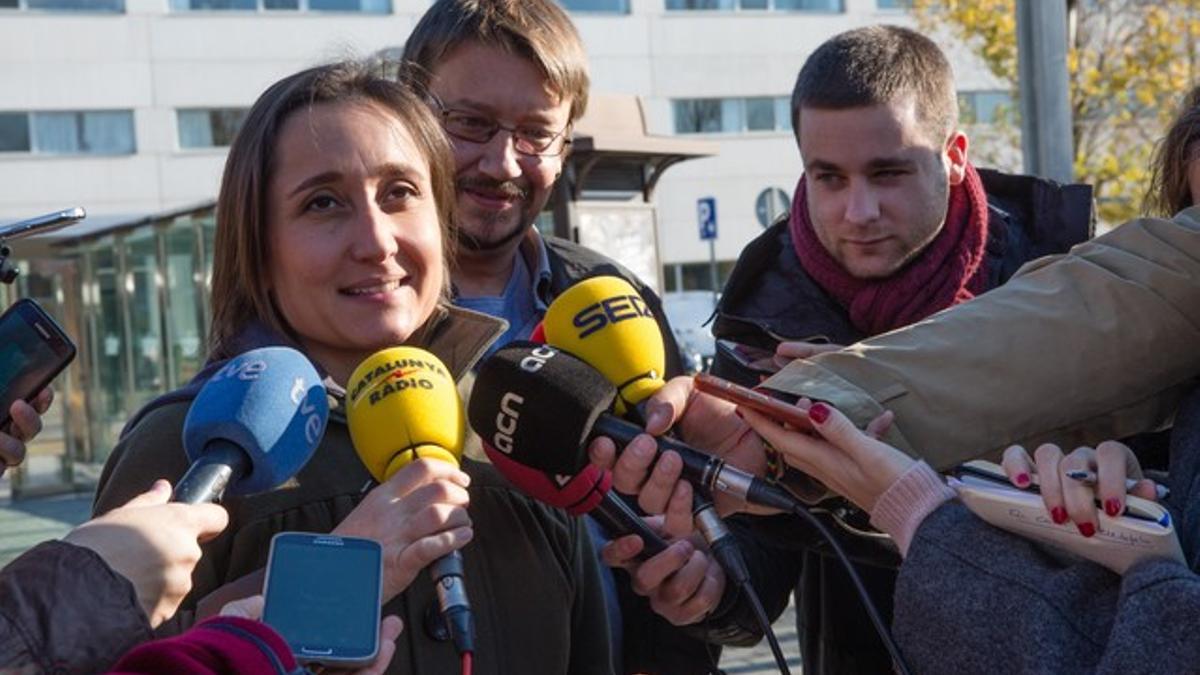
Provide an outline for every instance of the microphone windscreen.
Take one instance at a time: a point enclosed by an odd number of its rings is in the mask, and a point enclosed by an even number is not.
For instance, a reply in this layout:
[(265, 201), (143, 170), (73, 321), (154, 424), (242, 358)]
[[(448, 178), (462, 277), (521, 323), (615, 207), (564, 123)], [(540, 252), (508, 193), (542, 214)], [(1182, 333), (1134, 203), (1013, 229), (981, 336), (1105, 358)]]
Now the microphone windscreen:
[(522, 464), (485, 442), (481, 445), (493, 466), (511, 483), (524, 493), (546, 504), (563, 509), (573, 515), (581, 515), (592, 511), (602, 500), (611, 487), (612, 481), (611, 472), (602, 470), (590, 463), (575, 475), (550, 474)]
[(326, 391), (316, 370), (306, 357), (294, 349), (283, 347), (266, 347), (245, 352), (233, 358), (210, 378), (199, 391), (186, 416), (183, 431), (183, 442), (189, 461), (194, 462), (202, 456), (212, 441), (227, 441), (242, 449), (250, 459), (251, 471), (227, 487), (226, 495), (237, 496), (266, 491), (284, 482), (299, 472), (312, 455), (323, 436), (328, 416)]
[(627, 281), (614, 276), (600, 276), (587, 279), (568, 288), (551, 303), (543, 321), (547, 343), (570, 352), (603, 373), (617, 387), (622, 404), (617, 407), (617, 414), (624, 414), (624, 406), (635, 405), (662, 387), (665, 367), (665, 349), (661, 329), (645, 301)]
[(588, 463), (586, 449), (589, 432), (601, 414), (607, 411), (615, 398), (615, 389), (603, 375), (577, 358), (561, 350), (524, 341), (518, 341), (501, 348), (481, 364), (468, 405), (468, 415), (471, 426), (483, 440), (521, 464), (553, 474), (575, 475)]
[(348, 383), (347, 416), (352, 441), (359, 456), (373, 477), (381, 483), (409, 463), (419, 458), (431, 458), (458, 464), (464, 440), (465, 428), (461, 404), (454, 380), (443, 363), (429, 351), (409, 346), (400, 346), (382, 350), (365, 359), (353, 372)]

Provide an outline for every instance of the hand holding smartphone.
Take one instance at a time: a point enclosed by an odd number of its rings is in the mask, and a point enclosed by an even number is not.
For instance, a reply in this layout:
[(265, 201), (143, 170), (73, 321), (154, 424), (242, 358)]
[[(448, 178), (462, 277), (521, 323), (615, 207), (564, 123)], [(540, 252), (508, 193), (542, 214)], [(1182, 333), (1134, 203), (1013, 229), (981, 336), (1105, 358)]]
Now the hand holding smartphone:
[(706, 373), (700, 373), (695, 376), (695, 387), (700, 391), (755, 410), (778, 422), (787, 424), (796, 430), (813, 431), (814, 429), (806, 411), (796, 406), (788, 404), (762, 393)]
[(378, 655), (382, 588), (382, 547), (378, 542), (368, 539), (283, 531), (272, 538), (264, 590), (265, 602), (262, 620), (281, 634), (299, 662), (341, 667), (358, 667), (370, 664)]
[(0, 316), (0, 432), (5, 432), (9, 426), (11, 405), (18, 400), (32, 401), (75, 358), (76, 348), (61, 327), (35, 302), (29, 299), (21, 299)]

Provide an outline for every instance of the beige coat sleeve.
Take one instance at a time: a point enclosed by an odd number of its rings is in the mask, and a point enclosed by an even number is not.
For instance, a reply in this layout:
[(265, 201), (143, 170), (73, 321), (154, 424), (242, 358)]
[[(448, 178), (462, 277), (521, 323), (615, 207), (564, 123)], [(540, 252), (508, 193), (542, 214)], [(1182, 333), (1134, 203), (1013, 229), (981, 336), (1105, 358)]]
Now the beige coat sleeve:
[(1170, 220), (1140, 218), (1072, 249), (1068, 254), (1040, 259), (1024, 266), (1007, 284), (976, 299), (921, 322), (806, 361), (795, 361), (762, 384), (766, 387), (829, 401), (863, 425), (886, 407), (896, 412), (896, 423), (888, 441), (939, 469), (1002, 450), (1014, 442), (1030, 447), (1049, 440), (1069, 448), (1155, 429), (1167, 424), (1179, 400), (1200, 375), (1200, 207), (1189, 208)]

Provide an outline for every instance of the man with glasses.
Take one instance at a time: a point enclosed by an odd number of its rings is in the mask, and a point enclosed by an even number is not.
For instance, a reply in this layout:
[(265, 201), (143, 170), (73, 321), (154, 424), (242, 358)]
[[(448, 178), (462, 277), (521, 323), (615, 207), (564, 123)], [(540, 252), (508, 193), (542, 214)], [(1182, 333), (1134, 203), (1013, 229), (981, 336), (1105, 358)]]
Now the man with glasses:
[[(570, 149), (572, 126), (585, 113), (589, 82), (584, 46), (569, 18), (553, 0), (439, 0), (433, 3), (407, 40), (403, 57), (412, 65), (452, 143), (456, 164), (457, 211), (455, 224), (458, 244), (452, 278), (455, 304), (508, 320), (509, 328), (492, 349), (513, 340), (527, 338), (556, 296), (583, 278), (611, 274), (628, 280), (641, 294), (660, 325), (665, 341), (668, 377), (683, 373), (678, 349), (657, 295), (623, 266), (594, 251), (562, 239), (541, 236), (533, 224), (546, 207)], [(617, 570), (615, 577), (605, 574), (614, 652), (619, 672), (706, 673), (714, 669), (718, 650), (674, 627), (651, 611), (646, 600), (632, 593), (629, 577)], [(711, 589), (696, 582), (677, 600), (682, 605)], [(712, 616), (693, 633), (722, 628), (721, 616)], [(705, 570), (710, 561), (698, 551), (695, 563)], [(605, 541), (591, 524), (599, 546)]]
[(678, 351), (657, 296), (631, 273), (600, 254), (561, 239), (542, 238), (533, 226), (550, 198), (569, 151), (572, 126), (586, 109), (589, 82), (585, 51), (573, 24), (556, 3), (545, 0), (535, 2), (446, 0), (433, 3), (405, 44), (404, 59), (419, 66), (431, 99), (453, 144), (456, 166), (458, 248), (453, 275), (455, 304), (509, 320), (509, 330), (492, 348), (528, 336), (556, 295), (580, 279), (605, 273), (625, 277), (642, 293), (661, 325), (667, 342), (668, 371), (682, 372)]

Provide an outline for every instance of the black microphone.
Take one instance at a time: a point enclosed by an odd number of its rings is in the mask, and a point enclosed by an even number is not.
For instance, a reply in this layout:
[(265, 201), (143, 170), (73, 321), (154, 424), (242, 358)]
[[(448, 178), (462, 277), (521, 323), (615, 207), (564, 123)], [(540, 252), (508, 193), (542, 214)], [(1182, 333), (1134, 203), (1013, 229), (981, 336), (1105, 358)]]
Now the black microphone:
[(323, 435), (328, 415), (328, 405), (325, 389), (318, 374), (307, 358), (294, 349), (283, 347), (268, 347), (249, 351), (235, 357), (217, 371), (201, 388), (189, 409), (182, 432), (183, 444), (191, 465), (175, 486), (172, 501), (188, 503), (218, 502), (224, 494), (243, 495), (266, 491), (282, 483), (299, 472), (311, 457)]
[(563, 509), (572, 515), (591, 515), (613, 538), (634, 533), (642, 538), (644, 546), (638, 557), (644, 559), (666, 550), (667, 543), (611, 489), (612, 474), (589, 463), (573, 476), (549, 474), (537, 467), (521, 464), (485, 441), (481, 444), (493, 466), (522, 492), (548, 505)]
[[(645, 430), (607, 412), (613, 398), (613, 387), (599, 372), (574, 356), (550, 346), (521, 341), (502, 348), (481, 364), (468, 408), (469, 423), (482, 438), (516, 461), (554, 474), (573, 475), (589, 463), (586, 444), (596, 436), (606, 436), (622, 447)], [(801, 506), (790, 493), (729, 465), (720, 458), (704, 453), (674, 439), (658, 437), (658, 452), (671, 449), (681, 456), (685, 478), (709, 490), (718, 490), (751, 503), (790, 512)]]

